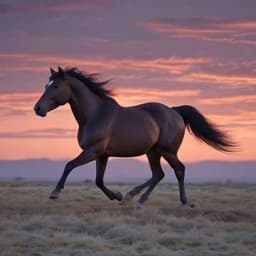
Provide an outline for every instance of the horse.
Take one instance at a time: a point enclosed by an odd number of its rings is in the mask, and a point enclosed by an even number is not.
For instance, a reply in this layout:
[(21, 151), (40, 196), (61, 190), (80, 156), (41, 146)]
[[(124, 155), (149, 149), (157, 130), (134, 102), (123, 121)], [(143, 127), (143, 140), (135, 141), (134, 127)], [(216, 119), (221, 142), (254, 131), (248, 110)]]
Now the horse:
[[(206, 119), (195, 107), (188, 105), (170, 107), (156, 102), (151, 102), (129, 107), (121, 106), (113, 97), (113, 92), (105, 87), (109, 81), (99, 81), (97, 73), (88, 74), (76, 68), (64, 68), (58, 67), (57, 71), (51, 68), (48, 82), (42, 95), (34, 106), (34, 111), (38, 116), (45, 117), (47, 113), (68, 102), (79, 127), (77, 137), (81, 152), (78, 156), (66, 164), (62, 176), (51, 194), (49, 199), (57, 199), (65, 184), (67, 178), (73, 169), (92, 161), (96, 161), (96, 184), (110, 200), (117, 200), (124, 204), (142, 191), (147, 188), (136, 203), (138, 207), (142, 206), (156, 186), (165, 176), (159, 160), (163, 157), (174, 171), (178, 182), (180, 202), (184, 205), (188, 203), (185, 191), (184, 179), (185, 175), (185, 166), (178, 158), (177, 153), (183, 139), (186, 128), (197, 138), (219, 151), (230, 152), (235, 145), (230, 139), (225, 132), (221, 131), (216, 125)], [(151, 178), (141, 185), (135, 187), (123, 196), (120, 192), (111, 190), (105, 186), (104, 181), (105, 171), (109, 157), (129, 157), (138, 156), (146, 154), (152, 174)]]

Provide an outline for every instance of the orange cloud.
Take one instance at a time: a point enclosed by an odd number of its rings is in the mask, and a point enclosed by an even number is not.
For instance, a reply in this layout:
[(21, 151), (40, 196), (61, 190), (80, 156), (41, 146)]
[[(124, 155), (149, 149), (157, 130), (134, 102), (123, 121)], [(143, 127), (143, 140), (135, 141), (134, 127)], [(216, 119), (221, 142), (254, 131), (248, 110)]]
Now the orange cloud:
[(13, 93), (8, 94), (0, 94), (0, 102), (2, 103), (3, 111), (1, 112), (1, 116), (16, 115), (23, 115), (27, 113), (28, 112), (32, 111), (33, 105), (37, 98), (39, 98), (39, 93)]
[[(256, 126), (256, 121), (255, 117), (256, 115), (256, 111), (237, 111), (236, 113), (232, 114), (224, 114), (226, 115), (215, 114), (207, 115), (207, 116), (210, 120), (214, 120), (217, 123), (221, 125), (227, 126), (238, 127), (242, 127), (248, 131), (248, 128), (251, 126)], [(252, 137), (255, 137), (253, 132)]]
[(7, 93), (5, 94), (0, 94), (0, 101), (3, 102), (20, 101), (27, 102), (28, 100), (30, 101), (35, 99), (41, 94), (37, 93)]
[(237, 75), (227, 75), (217, 74), (203, 73), (197, 72), (199, 73), (193, 73), (191, 76), (196, 78), (200, 80), (211, 81), (215, 81), (219, 83), (230, 83), (228, 84), (235, 83), (240, 83), (238, 84), (245, 83), (256, 83), (256, 76)]
[(147, 90), (149, 89), (135, 88), (119, 88), (115, 90), (115, 92), (117, 96), (117, 100), (122, 104), (127, 106), (129, 105), (133, 105), (138, 104), (144, 102), (157, 101), (161, 102), (165, 98), (169, 98), (170, 103), (171, 102), (171, 98), (175, 97), (193, 97), (198, 95), (199, 94), (199, 90), (194, 89), (188, 90), (190, 89), (182, 90), (167, 90), (153, 89)]
[(129, 96), (134, 95), (146, 95), (150, 97), (155, 97), (159, 98), (164, 97), (177, 97), (192, 96), (196, 96), (199, 94), (199, 90), (194, 89), (176, 90), (151, 89), (149, 90), (145, 88), (119, 88), (115, 90), (115, 91), (117, 95), (125, 95), (129, 97)]
[(17, 132), (0, 132), (0, 138), (75, 138), (76, 132), (76, 130), (74, 129), (53, 128), (46, 128), (44, 129), (34, 129), (24, 130)]
[[(17, 119), (17, 116), (21, 116), (34, 114), (33, 107), (34, 105), (41, 95), (41, 93), (37, 92), (39, 93), (14, 93), (0, 94), (0, 101), (2, 105), (3, 110), (2, 110), (0, 115), (1, 117), (10, 118), (14, 118), (15, 115)], [(66, 111), (70, 108), (66, 105), (59, 110), (57, 111), (61, 112)]]
[(223, 97), (211, 98), (203, 99), (199, 100), (200, 105), (201, 104), (210, 105), (229, 104), (244, 103), (255, 103), (256, 101), (256, 95), (250, 94), (252, 95), (243, 95), (235, 96)]

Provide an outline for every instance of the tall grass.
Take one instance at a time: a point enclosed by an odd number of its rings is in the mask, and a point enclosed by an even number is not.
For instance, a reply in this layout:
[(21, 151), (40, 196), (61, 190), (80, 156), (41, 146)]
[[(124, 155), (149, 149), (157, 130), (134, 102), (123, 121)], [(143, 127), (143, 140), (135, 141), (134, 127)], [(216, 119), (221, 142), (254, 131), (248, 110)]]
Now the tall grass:
[[(109, 201), (94, 185), (67, 185), (58, 201), (50, 201), (48, 197), (52, 189), (52, 185), (17, 183), (0, 183), (0, 255), (8, 256), (31, 255), (35, 256), (46, 255), (72, 255), (119, 256), (134, 255), (146, 256), (191, 255), (214, 255), (254, 256), (256, 251), (256, 212), (255, 197), (256, 185), (191, 185), (187, 186), (188, 196), (196, 204), (196, 208), (180, 207), (178, 199), (178, 191), (177, 186), (166, 184), (160, 185), (146, 203), (144, 209), (134, 210), (134, 201), (124, 207), (113, 201)], [(112, 185), (113, 189), (124, 193), (129, 190), (130, 186), (124, 185)]]

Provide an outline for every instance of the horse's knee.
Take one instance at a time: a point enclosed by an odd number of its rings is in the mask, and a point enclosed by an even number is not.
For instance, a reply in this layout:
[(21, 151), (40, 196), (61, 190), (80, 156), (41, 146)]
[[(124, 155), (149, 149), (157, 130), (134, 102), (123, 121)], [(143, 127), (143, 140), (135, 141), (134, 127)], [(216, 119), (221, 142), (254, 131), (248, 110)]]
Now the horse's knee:
[(172, 155), (168, 154), (170, 155), (164, 155), (164, 157), (171, 167), (173, 168), (178, 179), (184, 179), (185, 173), (185, 165), (179, 161), (176, 155)]
[(180, 169), (176, 169), (178, 170), (175, 170), (175, 174), (179, 182), (180, 181), (184, 181), (185, 175), (185, 174), (184, 170)]
[(163, 179), (165, 176), (164, 172), (163, 171), (161, 172), (157, 175), (157, 178), (159, 181)]
[(162, 170), (161, 172), (153, 173), (152, 180), (152, 182), (156, 182), (157, 183), (161, 181), (165, 176), (164, 172)]

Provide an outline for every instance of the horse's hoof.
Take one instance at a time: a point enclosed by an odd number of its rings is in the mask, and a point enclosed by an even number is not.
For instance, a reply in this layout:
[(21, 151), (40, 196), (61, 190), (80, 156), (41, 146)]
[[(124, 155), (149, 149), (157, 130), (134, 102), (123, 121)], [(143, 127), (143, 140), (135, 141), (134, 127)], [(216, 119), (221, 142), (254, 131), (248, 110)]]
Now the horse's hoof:
[(183, 203), (182, 202), (181, 207), (187, 207), (194, 208), (197, 206), (195, 204), (190, 202), (185, 202), (187, 203)]
[(123, 205), (129, 202), (129, 200), (130, 202), (132, 198), (133, 198), (131, 194), (128, 192), (123, 198), (121, 202), (119, 203)]
[(49, 197), (49, 199), (55, 200), (59, 198), (59, 196), (54, 194), (51, 194)]
[(116, 192), (115, 194), (116, 200), (120, 201), (121, 203), (123, 199), (123, 196), (120, 192)]
[(135, 210), (138, 210), (143, 208), (143, 203), (142, 203), (138, 201), (137, 201), (135, 205)]
[(197, 206), (193, 203), (191, 203), (188, 205), (192, 208), (195, 208)]
[(51, 194), (49, 198), (50, 199), (51, 199), (55, 200), (59, 198), (59, 191), (55, 190), (51, 193)]
[(195, 208), (196, 206), (193, 202), (189, 201), (185, 203), (187, 204), (186, 205), (191, 208)]

